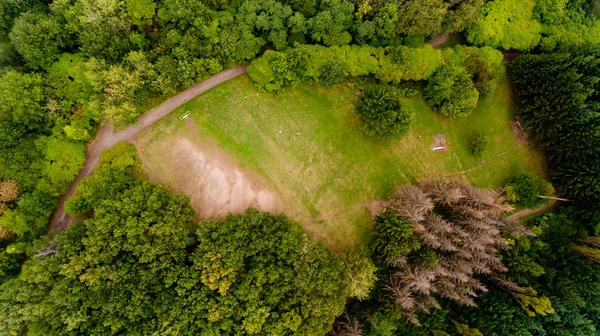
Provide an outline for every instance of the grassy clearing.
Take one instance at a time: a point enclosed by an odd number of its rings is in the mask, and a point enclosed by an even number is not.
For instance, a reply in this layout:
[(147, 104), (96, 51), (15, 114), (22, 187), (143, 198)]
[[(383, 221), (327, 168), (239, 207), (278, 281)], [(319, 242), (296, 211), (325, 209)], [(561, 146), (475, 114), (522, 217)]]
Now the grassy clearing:
[[(262, 175), (281, 198), (290, 217), (303, 223), (306, 229), (335, 249), (367, 240), (370, 224), (372, 201), (387, 197), (396, 186), (415, 182), (423, 178), (438, 176), (471, 168), (483, 160), (470, 155), (467, 146), (468, 137), (477, 130), (489, 135), (491, 141), (484, 158), (503, 152), (518, 141), (511, 128), (510, 119), (512, 108), (507, 80), (502, 80), (494, 97), (481, 101), (478, 108), (470, 117), (459, 120), (450, 120), (432, 111), (420, 97), (408, 99), (408, 103), (416, 110), (417, 123), (401, 141), (384, 142), (366, 135), (360, 130), (360, 122), (353, 107), (357, 97), (357, 88), (341, 86), (328, 90), (310, 85), (304, 85), (288, 90), (287, 96), (283, 98), (257, 92), (251, 80), (245, 75), (221, 85), (189, 102), (139, 136), (156, 141), (165, 136), (182, 136), (201, 143), (215, 143), (236, 157), (240, 166)], [(466, 174), (466, 178), (479, 187), (495, 188), (503, 184), (509, 176), (524, 172), (544, 174), (545, 169), (543, 156), (527, 145), (519, 144), (508, 153)], [(445, 133), (449, 151), (433, 153), (429, 148), (436, 133)], [(192, 131), (177, 117), (188, 110), (198, 130)], [(150, 165), (169, 164), (164, 162), (145, 162)]]

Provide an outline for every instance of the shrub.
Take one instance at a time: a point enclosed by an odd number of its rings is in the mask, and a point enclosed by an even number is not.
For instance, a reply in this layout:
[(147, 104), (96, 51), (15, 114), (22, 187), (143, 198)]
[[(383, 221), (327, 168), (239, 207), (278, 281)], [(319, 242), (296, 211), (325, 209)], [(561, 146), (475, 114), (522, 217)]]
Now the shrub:
[(396, 88), (385, 85), (375, 85), (366, 87), (366, 88), (359, 98), (357, 104), (357, 111), (364, 124), (363, 128), (367, 134), (388, 138), (399, 136), (407, 131), (414, 121), (415, 117), (414, 111), (408, 107), (403, 105), (400, 99), (400, 93)]
[(488, 147), (489, 141), (489, 137), (483, 133), (477, 132), (470, 137), (468, 145), (470, 151), (473, 155), (481, 157)]
[(539, 198), (538, 195), (549, 196), (554, 194), (554, 189), (550, 183), (532, 174), (521, 174), (511, 179), (508, 184), (504, 187), (507, 200), (529, 208), (538, 206), (544, 203), (544, 199)]
[(347, 68), (345, 64), (339, 61), (332, 61), (325, 64), (320, 68), (320, 72), (319, 81), (322, 85), (328, 88), (342, 81), (347, 73)]
[(442, 67), (430, 78), (424, 91), (428, 104), (433, 108), (444, 115), (453, 118), (467, 117), (477, 105), (479, 94), (473, 83), (469, 74), (463, 67), (446, 65)]
[(476, 88), (479, 93), (480, 97), (490, 96), (494, 92), (497, 85), (497, 76), (493, 69), (489, 66), (484, 58), (480, 56), (476, 55), (468, 58), (465, 63), (465, 68), (470, 75), (474, 84)]

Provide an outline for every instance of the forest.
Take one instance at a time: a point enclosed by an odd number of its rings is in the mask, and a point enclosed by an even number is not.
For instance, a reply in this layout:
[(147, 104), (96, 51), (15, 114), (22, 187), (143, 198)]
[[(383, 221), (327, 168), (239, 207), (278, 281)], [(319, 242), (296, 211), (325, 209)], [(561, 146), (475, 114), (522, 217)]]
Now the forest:
[[(600, 331), (600, 93), (600, 0), (0, 0), (0, 317), (0, 335), (372, 335), (493, 336), (598, 335)], [(284, 97), (298, 85), (361, 87), (354, 107), (363, 132), (375, 141), (392, 142), (407, 136), (419, 116), (405, 98), (418, 97), (449, 122), (470, 116), (484, 99), (493, 95), (504, 75), (510, 79), (520, 125), (548, 160), (548, 181), (533, 174), (517, 174), (506, 181), (499, 196), (462, 178), (415, 179), (413, 185), (398, 185), (385, 197), (385, 209), (374, 216), (368, 239), (338, 251), (318, 240), (289, 216), (249, 209), (244, 213), (200, 221), (189, 199), (148, 179), (134, 145), (121, 143), (102, 153), (98, 168), (81, 181), (64, 208), (78, 223), (61, 232), (48, 230), (52, 215), (86, 161), (86, 149), (103, 124), (123, 129), (162, 101), (222, 71), (248, 63), (247, 74), (260, 93)], [(519, 222), (508, 219), (512, 211), (549, 205), (540, 196), (569, 199)], [(483, 159), (492, 139), (480, 133), (469, 135), (469, 154)], [(441, 36), (458, 37), (456, 45), (435, 46), (426, 42)]]

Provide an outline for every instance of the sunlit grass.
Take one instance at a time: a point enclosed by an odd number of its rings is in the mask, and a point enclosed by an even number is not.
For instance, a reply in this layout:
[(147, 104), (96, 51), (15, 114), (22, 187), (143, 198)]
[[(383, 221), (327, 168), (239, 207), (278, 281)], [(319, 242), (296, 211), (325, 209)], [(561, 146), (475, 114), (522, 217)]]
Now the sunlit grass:
[[(416, 124), (402, 140), (387, 142), (365, 135), (354, 109), (358, 88), (341, 85), (328, 91), (310, 84), (288, 89), (285, 97), (258, 92), (249, 78), (242, 76), (221, 85), (192, 100), (162, 120), (141, 136), (156, 138), (164, 136), (164, 130), (202, 142), (214, 142), (236, 157), (240, 166), (254, 171), (263, 176), (279, 194), (285, 205), (285, 212), (294, 219), (304, 223), (305, 228), (335, 249), (367, 240), (370, 226), (369, 206), (373, 200), (386, 198), (397, 185), (413, 183), (423, 178), (438, 176), (469, 169), (483, 160), (469, 154), (467, 146), (469, 136), (477, 130), (490, 136), (490, 145), (483, 158), (503, 152), (518, 141), (510, 126), (512, 108), (507, 81), (503, 79), (493, 97), (481, 101), (476, 111), (466, 119), (450, 120), (432, 111), (421, 97), (406, 99), (416, 112)], [(494, 188), (502, 185), (509, 176), (523, 172), (544, 174), (543, 156), (525, 144), (519, 144), (508, 153), (466, 174), (466, 178), (479, 187)], [(429, 148), (436, 133), (445, 133), (449, 151), (433, 152)], [(198, 130), (192, 133), (177, 118), (188, 110)]]

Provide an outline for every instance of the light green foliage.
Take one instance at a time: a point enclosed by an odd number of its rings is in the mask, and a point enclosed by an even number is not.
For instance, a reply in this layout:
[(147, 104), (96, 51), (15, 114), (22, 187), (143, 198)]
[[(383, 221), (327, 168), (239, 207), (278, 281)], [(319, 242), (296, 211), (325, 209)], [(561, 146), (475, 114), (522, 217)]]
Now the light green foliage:
[[(434, 74), (438, 67), (442, 65), (443, 61), (439, 50), (437, 50), (428, 45), (418, 48), (411, 48), (403, 46), (386, 48), (390, 56), (384, 57), (382, 68), (380, 72), (375, 75), (384, 81), (389, 81), (397, 83), (403, 80), (422, 80), (427, 79)], [(390, 61), (393, 70), (392, 73), (386, 74), (384, 68)]]
[(515, 294), (515, 297), (521, 306), (528, 315), (533, 317), (537, 315), (546, 316), (549, 314), (553, 314), (556, 312), (552, 306), (549, 298), (545, 296), (538, 297), (536, 291), (530, 288), (531, 293), (525, 294)]
[(73, 54), (65, 53), (60, 56), (59, 60), (52, 64), (48, 69), (48, 75), (46, 83), (50, 89), (52, 96), (57, 102), (63, 112), (77, 113), (75, 104), (86, 104), (93, 93), (93, 89), (86, 76), (87, 69), (84, 58), (81, 54)]
[(366, 255), (365, 250), (354, 248), (346, 248), (341, 255), (341, 259), (344, 267), (344, 287), (345, 297), (350, 298), (355, 298), (361, 300), (368, 298), (370, 291), (377, 280), (375, 273), (377, 269), (370, 258)]
[(30, 129), (36, 129), (45, 126), (46, 116), (42, 106), (44, 103), (45, 98), (42, 79), (42, 76), (38, 74), (25, 74), (14, 71), (9, 71), (0, 78), (0, 90), (2, 93), (0, 96), (0, 119), (7, 119), (21, 124)]
[(399, 83), (404, 80), (424, 80), (429, 78), (444, 64), (464, 65), (470, 56), (477, 56), (483, 59), (488, 76), (484, 84), (493, 86), (487, 91), (492, 91), (493, 87), (504, 70), (502, 63), (502, 54), (490, 48), (472, 48), (459, 46), (442, 51), (435, 49), (428, 45), (417, 48), (410, 48), (405, 46), (381, 48), (377, 48), (369, 46), (342, 46), (326, 47), (314, 45), (304, 45), (293, 49), (302, 56), (295, 59), (302, 59), (294, 63), (300, 66), (290, 67), (284, 53), (268, 51), (261, 57), (253, 60), (248, 69), (249, 76), (253, 79), (260, 90), (277, 91), (288, 85), (293, 85), (304, 81), (305, 76), (316, 80), (321, 77), (324, 66), (332, 62), (339, 62), (344, 63), (350, 76), (367, 76), (371, 75), (385, 83)]
[(69, 37), (64, 28), (55, 17), (46, 14), (36, 13), (26, 13), (17, 19), (10, 34), (11, 43), (15, 46), (16, 50), (24, 57), (30, 67), (37, 69), (49, 67), (59, 56), (62, 49), (66, 47), (69, 43)]
[(48, 190), (58, 196), (66, 190), (73, 179), (77, 174), (84, 163), (85, 159), (85, 144), (64, 139), (60, 139), (55, 137), (49, 137), (38, 140), (43, 147), (44, 161), (42, 168), (42, 172), (44, 176), (45, 185), (47, 182)]
[(465, 336), (483, 336), (483, 334), (478, 330), (474, 328), (470, 328), (468, 325), (459, 323), (459, 322), (452, 320), (451, 321), (454, 325), (458, 334)]
[(533, 9), (535, 5), (535, 0), (499, 0), (487, 2), (483, 7), (472, 26), (467, 30), (466, 35), (468, 41), (474, 44), (495, 47), (500, 47), (504, 49), (515, 49), (527, 51), (532, 49), (539, 44), (541, 37), (542, 25), (533, 18)]
[(554, 194), (554, 189), (550, 183), (534, 175), (528, 174), (522, 174), (510, 179), (509, 183), (505, 187), (508, 199), (509, 200), (524, 207), (533, 208), (542, 204), (546, 201), (537, 196), (550, 196)]
[(406, 133), (414, 123), (415, 119), (415, 112), (408, 106), (402, 103), (400, 91), (390, 86), (382, 85), (375, 86), (367, 86), (357, 102), (356, 107), (359, 116), (363, 122), (363, 127), (367, 134), (387, 138), (392, 138), (400, 136)]
[(151, 24), (154, 17), (155, 16), (156, 4), (153, 0), (127, 0), (127, 10), (130, 16), (134, 18), (133, 22), (137, 25), (141, 26)]
[(132, 71), (121, 65), (114, 65), (108, 66), (104, 61), (93, 58), (86, 63), (88, 70), (86, 74), (88, 80), (93, 86), (95, 93), (90, 99), (88, 107), (92, 116), (97, 119), (105, 119), (112, 124), (116, 126), (123, 126), (133, 122), (142, 113), (135, 107), (136, 97), (136, 91), (143, 87), (145, 83), (143, 73), (136, 69)]
[(250, 64), (247, 69), (248, 75), (255, 80), (256, 85), (259, 89), (269, 91), (279, 91), (284, 90), (285, 86), (298, 84), (304, 80), (307, 64), (307, 55), (303, 53), (301, 49), (293, 49), (284, 53), (280, 53), (268, 50), (262, 57), (257, 59)]
[(474, 110), (477, 105), (479, 94), (466, 70), (462, 67), (454, 66), (443, 66), (429, 79), (428, 84), (424, 91), (428, 104), (445, 116), (452, 118), (458, 118), (467, 116)]

